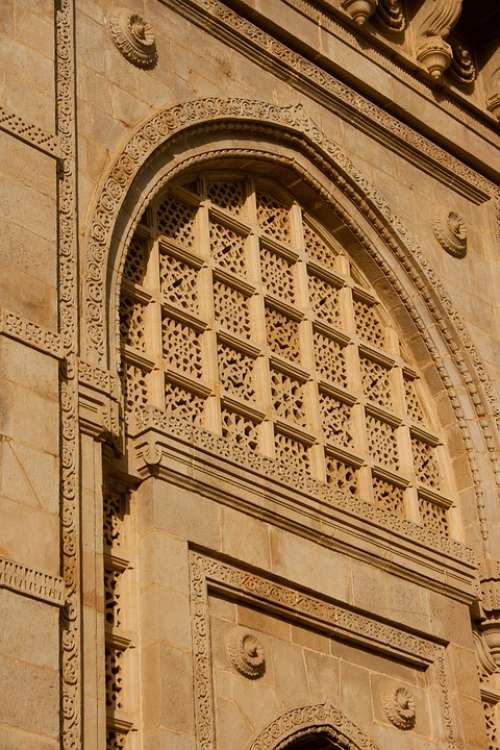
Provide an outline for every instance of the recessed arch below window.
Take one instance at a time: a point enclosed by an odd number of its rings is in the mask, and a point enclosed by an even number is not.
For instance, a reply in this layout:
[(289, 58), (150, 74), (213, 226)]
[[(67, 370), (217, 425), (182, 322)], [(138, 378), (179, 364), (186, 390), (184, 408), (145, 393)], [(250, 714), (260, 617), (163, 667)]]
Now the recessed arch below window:
[(277, 462), (297, 469), (345, 494), (372, 501), (384, 511), (417, 522), (441, 534), (448, 534), (452, 490), (447, 457), (427, 405), (429, 399), (415, 369), (402, 355), (401, 343), (378, 297), (345, 249), (345, 236), (338, 222), (319, 220), (310, 197), (294, 193), (258, 169), (237, 170), (213, 168), (179, 177), (157, 196), (145, 212), (130, 245), (124, 268), (120, 308), (123, 383), (128, 414), (149, 404)]

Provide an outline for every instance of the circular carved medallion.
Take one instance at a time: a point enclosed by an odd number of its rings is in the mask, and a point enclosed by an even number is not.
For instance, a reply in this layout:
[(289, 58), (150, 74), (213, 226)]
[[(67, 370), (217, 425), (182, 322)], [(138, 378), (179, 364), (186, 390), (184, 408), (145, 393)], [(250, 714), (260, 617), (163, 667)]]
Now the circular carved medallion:
[(406, 687), (399, 687), (387, 694), (384, 700), (384, 709), (387, 717), (393, 725), (400, 729), (405, 730), (412, 729), (415, 725), (416, 720), (415, 699), (411, 692)]
[(226, 638), (226, 650), (228, 658), (235, 669), (241, 674), (250, 679), (256, 679), (262, 676), (265, 671), (265, 659), (263, 647), (256, 637), (250, 633), (239, 629), (236, 629), (229, 632)]
[(463, 257), (467, 249), (467, 229), (464, 220), (458, 213), (451, 211), (444, 219), (439, 216), (435, 217), (433, 224), (434, 234), (442, 246), (447, 252), (456, 257)]
[(116, 47), (127, 60), (138, 67), (147, 68), (153, 67), (157, 61), (157, 54), (155, 38), (150, 24), (139, 15), (135, 13), (131, 13), (125, 9), (113, 11), (109, 19), (109, 25), (111, 36)]

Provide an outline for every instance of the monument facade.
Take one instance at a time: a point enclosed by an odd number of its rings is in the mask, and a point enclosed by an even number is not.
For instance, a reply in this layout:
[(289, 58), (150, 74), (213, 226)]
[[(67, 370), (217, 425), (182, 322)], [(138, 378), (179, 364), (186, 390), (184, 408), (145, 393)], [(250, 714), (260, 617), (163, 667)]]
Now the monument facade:
[(500, 9), (490, 0), (351, 0), (39, 0), (8, 0), (0, 6), (1, 100), (0, 475), (1, 747), (7, 750), (383, 750), (497, 750), (500, 746), (500, 620), (499, 391), (500, 380), (498, 126), (500, 115)]

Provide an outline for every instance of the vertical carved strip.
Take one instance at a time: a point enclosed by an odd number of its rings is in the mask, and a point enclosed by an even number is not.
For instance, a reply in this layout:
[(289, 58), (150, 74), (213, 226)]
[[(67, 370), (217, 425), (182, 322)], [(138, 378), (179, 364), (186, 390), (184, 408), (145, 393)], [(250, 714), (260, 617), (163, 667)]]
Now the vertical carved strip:
[(61, 426), (61, 541), (62, 571), (65, 587), (65, 608), (62, 623), (62, 679), (61, 692), (62, 708), (61, 723), (62, 745), (65, 750), (78, 750), (81, 746), (81, 699), (80, 684), (81, 664), (80, 641), (80, 578), (78, 478), (79, 474), (77, 412), (78, 405), (77, 354), (78, 347), (77, 314), (78, 307), (77, 264), (76, 152), (74, 30), (74, 0), (60, 0), (55, 9), (56, 29), (56, 116), (58, 136), (63, 157), (58, 182), (58, 259), (59, 281), (59, 323), (65, 359), (60, 378)]

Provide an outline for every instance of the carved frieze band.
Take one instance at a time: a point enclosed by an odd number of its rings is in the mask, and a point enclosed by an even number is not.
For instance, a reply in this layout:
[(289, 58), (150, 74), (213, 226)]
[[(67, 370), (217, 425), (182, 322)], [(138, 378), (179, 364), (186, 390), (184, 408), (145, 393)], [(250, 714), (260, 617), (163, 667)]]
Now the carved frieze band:
[[(344, 510), (357, 518), (361, 517), (381, 527), (403, 536), (417, 543), (434, 549), (472, 566), (476, 566), (476, 558), (473, 550), (455, 540), (378, 508), (375, 504), (357, 498), (353, 498), (345, 493), (333, 490), (330, 486), (313, 478), (305, 472), (294, 469), (273, 459), (261, 455), (236, 442), (220, 437), (204, 429), (195, 427), (181, 419), (169, 415), (152, 407), (146, 407), (135, 415), (135, 425), (132, 429), (141, 432), (150, 428), (157, 429), (184, 441), (190, 445), (206, 450), (239, 465), (312, 496), (333, 507)], [(161, 453), (156, 451), (158, 463), (161, 459)], [(148, 464), (148, 457), (144, 455), (144, 460)]]
[(0, 105), (0, 129), (16, 137), (46, 154), (57, 158), (61, 156), (58, 139), (57, 136), (46, 132), (39, 127), (26, 121), (22, 117)]
[(64, 582), (61, 577), (52, 575), (29, 567), (4, 557), (0, 557), (0, 588), (5, 588), (49, 603), (61, 607), (64, 603)]
[[(350, 118), (355, 117), (355, 122), (373, 137), (383, 137), (391, 141), (391, 146), (401, 152), (414, 163), (477, 203), (482, 203), (495, 193), (495, 186), (475, 171), (424, 136), (394, 117), (388, 112), (343, 83), (333, 75), (276, 39), (228, 7), (219, 0), (163, 0), (166, 4), (185, 9), (195, 21), (200, 11), (221, 23), (238, 38), (244, 40), (245, 49), (250, 44), (270, 60), (293, 71), (295, 77), (286, 80), (297, 81), (303, 80), (319, 88), (320, 93), (328, 95), (328, 106), (334, 105), (335, 111), (344, 116), (348, 111)], [(214, 30), (217, 26), (207, 25), (208, 30)]]
[[(260, 606), (267, 604), (287, 612), (327, 627), (331, 634), (354, 640), (369, 648), (373, 648), (402, 656), (425, 667), (435, 668), (442, 695), (442, 712), (448, 735), (450, 748), (454, 748), (454, 728), (450, 710), (449, 685), (444, 646), (378, 620), (347, 609), (299, 590), (220, 560), (192, 551), (190, 558), (193, 653), (195, 685), (195, 705), (197, 737), (199, 750), (215, 750), (215, 738), (209, 634), (207, 606), (209, 585), (225, 587), (232, 592), (258, 600)], [(267, 744), (256, 744), (255, 748), (267, 748)]]
[(63, 349), (61, 336), (57, 333), (44, 328), (31, 321), (21, 317), (7, 310), (0, 308), (0, 334), (17, 340), (28, 346), (29, 346), (58, 359), (63, 359)]

